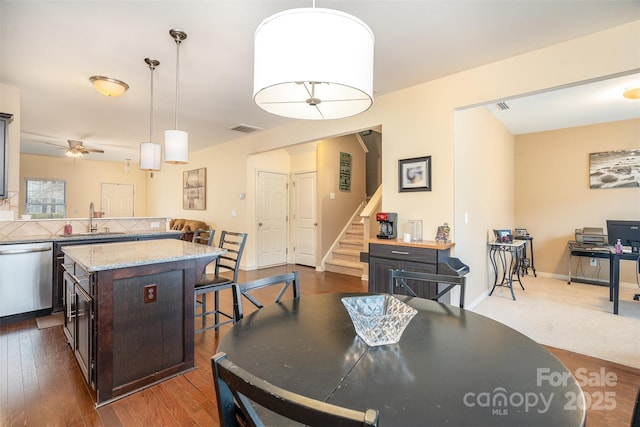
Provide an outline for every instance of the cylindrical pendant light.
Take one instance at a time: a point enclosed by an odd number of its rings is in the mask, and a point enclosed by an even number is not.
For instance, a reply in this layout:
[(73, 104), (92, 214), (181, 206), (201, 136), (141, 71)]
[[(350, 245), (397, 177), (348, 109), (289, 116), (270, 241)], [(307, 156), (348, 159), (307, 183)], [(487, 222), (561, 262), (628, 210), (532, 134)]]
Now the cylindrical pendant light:
[(165, 130), (165, 162), (177, 164), (184, 164), (188, 163), (188, 133), (184, 131), (178, 130), (179, 96), (179, 55), (181, 42), (187, 38), (187, 34), (180, 30), (172, 29), (169, 34), (175, 39), (177, 49), (176, 72), (176, 91), (175, 114), (175, 130)]
[(153, 72), (160, 63), (157, 60), (149, 58), (145, 58), (145, 62), (149, 67), (151, 75), (150, 96), (150, 117), (149, 124), (150, 128), (149, 135), (149, 141), (141, 142), (140, 147), (140, 158), (139, 167), (141, 170), (152, 171), (159, 171), (161, 168), (161, 145), (153, 142), (152, 136), (153, 128)]
[(373, 102), (373, 77), (374, 35), (366, 24), (354, 16), (338, 11), (319, 8), (302, 8), (284, 11), (265, 19), (255, 31), (254, 72), (254, 100), (258, 106), (271, 113), (282, 116), (300, 119), (332, 119), (346, 117), (358, 114), (370, 108)]

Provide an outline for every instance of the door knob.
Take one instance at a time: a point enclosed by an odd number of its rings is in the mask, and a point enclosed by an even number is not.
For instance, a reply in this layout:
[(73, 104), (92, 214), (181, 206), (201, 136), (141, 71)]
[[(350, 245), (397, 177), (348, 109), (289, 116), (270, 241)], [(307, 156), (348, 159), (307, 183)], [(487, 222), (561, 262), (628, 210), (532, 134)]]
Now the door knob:
[(261, 226), (264, 224), (261, 222), (257, 225)]
[(316, 226), (319, 224), (315, 223), (312, 225)]

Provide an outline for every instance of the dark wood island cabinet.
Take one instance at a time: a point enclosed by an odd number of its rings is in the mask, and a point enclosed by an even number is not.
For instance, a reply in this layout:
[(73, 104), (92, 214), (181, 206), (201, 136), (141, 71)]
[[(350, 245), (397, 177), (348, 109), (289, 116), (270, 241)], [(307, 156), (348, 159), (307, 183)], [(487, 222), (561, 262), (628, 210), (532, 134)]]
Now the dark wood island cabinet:
[(64, 262), (64, 254), (62, 248), (66, 246), (132, 241), (165, 239), (169, 238), (180, 239), (180, 232), (152, 232), (130, 233), (114, 233), (108, 234), (90, 233), (68, 236), (62, 236), (53, 241), (53, 303), (52, 312), (64, 311), (65, 299), (63, 277), (64, 270), (63, 266)]
[[(396, 269), (414, 272), (419, 272), (439, 274), (439, 264), (446, 263), (450, 258), (450, 249), (455, 245), (451, 243), (446, 243), (425, 241), (412, 243), (407, 243), (397, 240), (380, 240), (370, 240), (369, 245), (368, 261), (369, 265), (368, 274), (369, 292), (384, 293), (388, 291), (389, 275), (389, 270)], [(419, 286), (413, 288), (420, 298), (431, 299), (437, 295), (438, 285), (434, 283), (427, 287)], [(404, 294), (404, 290), (399, 288), (398, 293)]]
[(65, 332), (97, 405), (101, 405), (194, 367), (194, 286), (207, 265), (225, 251), (217, 248), (174, 239), (71, 246), (64, 247), (64, 281), (67, 305), (65, 313)]

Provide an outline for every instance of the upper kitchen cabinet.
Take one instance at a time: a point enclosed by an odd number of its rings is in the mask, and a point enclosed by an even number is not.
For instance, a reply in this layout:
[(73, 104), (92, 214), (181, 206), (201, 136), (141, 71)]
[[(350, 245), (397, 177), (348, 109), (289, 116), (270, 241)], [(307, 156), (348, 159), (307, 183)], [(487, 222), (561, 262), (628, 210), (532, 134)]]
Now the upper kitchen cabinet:
[(7, 173), (8, 165), (8, 125), (13, 119), (13, 114), (0, 113), (0, 199), (4, 199), (8, 197), (8, 192), (7, 183), (8, 177)]

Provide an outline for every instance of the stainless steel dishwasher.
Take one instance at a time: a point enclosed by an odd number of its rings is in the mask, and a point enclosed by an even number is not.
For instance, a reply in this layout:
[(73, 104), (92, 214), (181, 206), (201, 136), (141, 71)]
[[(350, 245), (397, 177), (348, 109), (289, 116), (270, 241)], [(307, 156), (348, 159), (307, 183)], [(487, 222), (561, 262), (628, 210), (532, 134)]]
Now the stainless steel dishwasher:
[(14, 315), (52, 308), (52, 267), (53, 263), (52, 242), (46, 243), (28, 243), (0, 245), (0, 317)]

